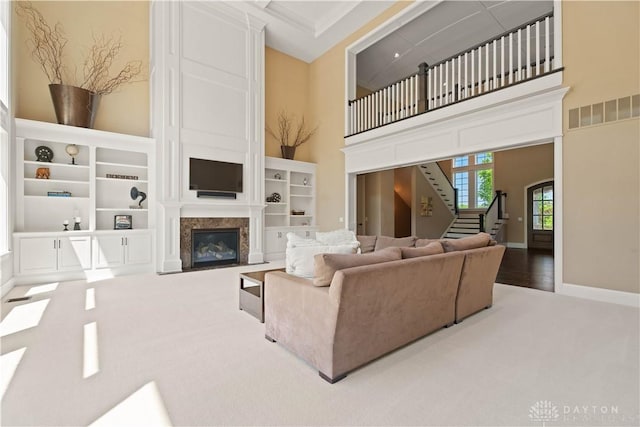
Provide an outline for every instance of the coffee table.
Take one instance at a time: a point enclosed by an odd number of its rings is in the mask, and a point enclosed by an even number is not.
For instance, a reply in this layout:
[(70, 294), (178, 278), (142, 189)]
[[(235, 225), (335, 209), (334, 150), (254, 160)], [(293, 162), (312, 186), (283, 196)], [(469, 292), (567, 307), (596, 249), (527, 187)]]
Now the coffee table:
[[(252, 272), (240, 273), (239, 305), (239, 309), (245, 311), (258, 319), (262, 323), (264, 323), (264, 288), (265, 274), (269, 272), (278, 271), (286, 271), (281, 268), (280, 269), (276, 269)], [(246, 281), (256, 284), (251, 286), (245, 286)]]

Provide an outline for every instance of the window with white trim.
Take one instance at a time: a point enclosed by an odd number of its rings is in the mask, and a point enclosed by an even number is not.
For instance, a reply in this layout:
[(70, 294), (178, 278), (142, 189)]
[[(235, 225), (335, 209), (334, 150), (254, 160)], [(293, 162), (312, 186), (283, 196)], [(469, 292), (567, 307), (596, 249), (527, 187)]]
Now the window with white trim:
[(454, 187), (458, 189), (458, 209), (479, 209), (488, 208), (493, 199), (493, 153), (489, 152), (480, 153), (457, 157), (453, 159), (453, 166), (452, 170)]

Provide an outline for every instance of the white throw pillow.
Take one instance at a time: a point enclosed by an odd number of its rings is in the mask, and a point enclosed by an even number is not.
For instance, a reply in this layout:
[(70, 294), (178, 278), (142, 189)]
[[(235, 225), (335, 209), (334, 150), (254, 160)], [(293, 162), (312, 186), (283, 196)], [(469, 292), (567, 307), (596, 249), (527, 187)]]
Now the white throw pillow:
[(316, 254), (327, 253), (335, 253), (350, 254), (355, 253), (356, 250), (353, 245), (337, 245), (335, 246), (328, 245), (324, 246), (305, 246), (290, 248), (286, 248), (286, 273), (305, 278), (314, 278), (314, 257)]
[(315, 246), (327, 245), (314, 239), (309, 239), (301, 237), (296, 234), (292, 232), (286, 233), (287, 241), (287, 248)]
[(327, 232), (316, 232), (315, 238), (319, 241), (326, 245), (340, 245), (356, 243), (357, 244), (356, 248), (358, 248), (360, 244), (356, 237), (355, 233), (353, 231), (346, 229), (341, 229)]

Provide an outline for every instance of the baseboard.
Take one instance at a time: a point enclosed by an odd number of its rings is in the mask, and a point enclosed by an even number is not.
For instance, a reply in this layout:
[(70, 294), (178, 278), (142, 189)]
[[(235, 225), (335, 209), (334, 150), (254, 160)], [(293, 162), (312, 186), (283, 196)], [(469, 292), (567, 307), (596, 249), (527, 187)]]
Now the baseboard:
[(634, 307), (640, 307), (640, 294), (587, 286), (563, 283), (560, 289), (556, 288), (556, 292), (560, 294), (599, 301), (612, 303)]
[(14, 278), (11, 278), (5, 283), (0, 286), (0, 298), (4, 297), (10, 290), (14, 288), (15, 284), (15, 282)]
[(251, 264), (259, 264), (264, 262), (265, 261), (263, 252), (251, 252), (248, 256), (248, 263)]
[(527, 245), (525, 243), (515, 242), (506, 242), (504, 245), (509, 248), (527, 249)]
[(178, 260), (167, 260), (162, 263), (162, 267), (161, 271), (158, 272), (161, 273), (169, 273), (182, 272), (182, 262), (179, 258)]

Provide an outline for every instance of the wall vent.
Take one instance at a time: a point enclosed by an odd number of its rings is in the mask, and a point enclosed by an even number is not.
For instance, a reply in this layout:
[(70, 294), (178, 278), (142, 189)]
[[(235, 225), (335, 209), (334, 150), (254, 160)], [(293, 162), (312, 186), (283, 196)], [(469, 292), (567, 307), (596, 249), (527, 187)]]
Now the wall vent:
[(621, 120), (628, 119), (634, 117), (640, 117), (640, 94), (629, 96), (571, 109), (569, 111), (569, 120), (568, 129), (573, 129)]

